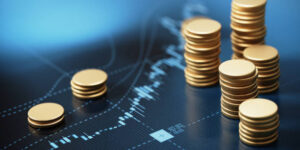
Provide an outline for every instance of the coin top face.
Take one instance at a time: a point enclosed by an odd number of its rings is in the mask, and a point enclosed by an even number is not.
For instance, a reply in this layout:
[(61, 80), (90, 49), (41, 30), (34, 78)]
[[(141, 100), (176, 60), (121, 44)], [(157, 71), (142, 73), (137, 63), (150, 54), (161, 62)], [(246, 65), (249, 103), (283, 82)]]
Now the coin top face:
[(250, 99), (244, 102), (239, 106), (239, 110), (241, 114), (247, 117), (257, 119), (270, 117), (275, 114), (276, 114), (278, 110), (278, 106), (273, 102), (269, 100), (265, 99), (257, 98), (253, 99)]
[(225, 62), (223, 62), (219, 67), (219, 72), (223, 74), (232, 77), (243, 77), (252, 74), (256, 69), (255, 65), (251, 62), (246, 60), (240, 59), (236, 59), (234, 60), (229, 60)]
[(263, 61), (275, 59), (277, 56), (278, 58), (278, 53), (277, 49), (271, 46), (263, 45), (254, 45), (249, 47), (244, 50), (244, 57), (251, 60), (256, 61)]
[(234, 0), (233, 2), (238, 6), (248, 8), (258, 7), (262, 6), (266, 4), (266, 0)]
[(218, 22), (214, 20), (206, 18), (198, 18), (194, 20), (193, 20), (188, 23), (186, 27), (187, 31), (188, 31), (194, 34), (204, 35), (216, 33), (216, 32), (220, 31), (221, 27), (221, 24)]
[(77, 73), (73, 76), (72, 80), (75, 84), (83, 86), (96, 86), (102, 84), (107, 81), (108, 76), (107, 75), (104, 71), (97, 69), (85, 69), (87, 70), (83, 70)]
[(64, 113), (64, 108), (60, 105), (56, 103), (43, 103), (36, 105), (29, 110), (28, 112), (28, 116), (31, 120), (41, 122), (52, 121), (57, 119), (61, 117)]

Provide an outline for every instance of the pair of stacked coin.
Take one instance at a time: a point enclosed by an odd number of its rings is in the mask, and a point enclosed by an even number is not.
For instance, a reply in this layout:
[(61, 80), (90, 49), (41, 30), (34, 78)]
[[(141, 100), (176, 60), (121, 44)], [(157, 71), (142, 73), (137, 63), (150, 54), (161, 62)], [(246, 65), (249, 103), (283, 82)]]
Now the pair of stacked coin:
[(73, 95), (78, 98), (83, 99), (90, 99), (97, 98), (105, 94), (107, 90), (106, 82), (107, 82), (108, 77), (106, 73), (106, 72), (103, 71), (98, 69), (87, 69), (79, 72), (74, 75), (71, 81), (71, 87)]
[(220, 63), (219, 55), (221, 51), (220, 48), (221, 43), (220, 42), (220, 36), (221, 24), (214, 20), (208, 18), (204, 18), (198, 17), (199, 18), (190, 19), (184, 26), (183, 32), (186, 43), (185, 44), (185, 53), (184, 55), (186, 63), (185, 75), (187, 83), (193, 86), (199, 87), (210, 86), (218, 83), (218, 67)]
[(279, 85), (280, 68), (279, 67), (279, 55), (277, 49), (273, 47), (265, 45), (255, 45), (249, 47), (245, 49), (243, 54), (244, 54), (245, 59), (249, 60), (255, 64), (258, 70), (258, 77), (257, 81), (259, 93), (267, 93), (272, 92), (278, 89)]
[(221, 90), (222, 95), (221, 96), (221, 112), (226, 116), (233, 119), (238, 119), (239, 117), (238, 113), (239, 111), (239, 105), (246, 100), (250, 98), (254, 98), (258, 96), (258, 91), (256, 81), (258, 75), (257, 70), (254, 64), (249, 61), (241, 59), (237, 59), (235, 60), (230, 60), (222, 63), (219, 67), (220, 80)]
[(232, 45), (232, 49), (234, 53), (232, 56), (233, 59), (243, 58), (243, 50), (251, 45), (256, 44), (264, 44), (264, 39), (266, 34), (265, 19), (265, 10), (266, 0), (234, 0), (232, 1), (231, 24), (232, 32), (231, 37)]
[(269, 144), (275, 142), (278, 137), (279, 118), (277, 105), (273, 102), (269, 100), (265, 99), (255, 98), (257, 99), (250, 99), (242, 103), (239, 108), (240, 123), (239, 126), (239, 133), (240, 139), (243, 143), (254, 146), (260, 146)]
[(64, 109), (61, 105), (54, 103), (42, 103), (32, 107), (28, 112), (28, 121), (29, 125), (35, 128), (43, 128), (52, 127), (62, 122), (64, 118)]

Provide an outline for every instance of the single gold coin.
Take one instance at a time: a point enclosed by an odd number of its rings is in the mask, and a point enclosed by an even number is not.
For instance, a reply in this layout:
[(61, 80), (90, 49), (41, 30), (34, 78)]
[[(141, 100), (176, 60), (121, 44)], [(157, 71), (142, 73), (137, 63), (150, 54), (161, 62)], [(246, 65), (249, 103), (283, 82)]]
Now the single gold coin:
[(84, 95), (78, 94), (74, 92), (73, 93), (74, 96), (80, 99), (90, 99), (97, 98), (103, 95), (107, 92), (107, 86), (105, 86), (105, 87), (101, 92), (94, 94), (88, 95)]
[(105, 84), (105, 83), (101, 85), (97, 86), (99, 85), (91, 87), (84, 87), (77, 85), (74, 83), (72, 82), (74, 81), (69, 82), (71, 83), (71, 88), (74, 89), (81, 91), (87, 91), (96, 90), (104, 86)]
[(234, 111), (238, 111), (239, 104), (233, 103), (230, 102), (223, 99), (222, 98), (221, 96), (221, 106), (229, 109)]
[(204, 51), (212, 51), (220, 48), (221, 44), (220, 41), (219, 43), (213, 46), (209, 47), (194, 46), (187, 43), (185, 45), (185, 49), (190, 49), (191, 50), (203, 52)]
[(278, 116), (280, 115), (276, 114), (268, 118), (258, 119), (252, 119), (247, 117), (243, 115), (239, 112), (239, 115), (241, 119), (242, 117), (242, 122), (244, 122), (244, 121), (250, 124), (257, 125), (262, 125), (268, 124), (271, 122), (277, 121), (275, 120), (280, 117)]
[(253, 33), (258, 32), (258, 33), (266, 27), (264, 26), (263, 26), (255, 28), (243, 28), (239, 26), (232, 24), (230, 24), (231, 28), (236, 32), (245, 33)]
[(229, 78), (233, 78), (235, 79), (242, 78), (246, 78), (252, 76), (256, 73), (256, 68), (254, 64), (252, 62), (240, 59), (236, 59), (238, 60), (229, 60), (224, 62), (219, 66), (219, 70), (220, 74)]
[(197, 63), (197, 61), (192, 61), (188, 59), (185, 59), (186, 64), (191, 65), (189, 66), (200, 67), (209, 67), (214, 66), (218, 64), (220, 64), (220, 62), (221, 62), (219, 58), (215, 59), (217, 60), (211, 62), (205, 63)]
[(47, 122), (51, 121), (56, 120), (61, 117), (62, 117), (64, 113), (64, 109), (60, 104), (47, 102), (48, 103), (43, 103), (33, 106), (28, 112), (28, 118), (34, 121), (39, 122)]
[(239, 106), (239, 110), (242, 115), (248, 117), (246, 118), (251, 118), (258, 119), (267, 118), (271, 116), (272, 116), (277, 113), (278, 109), (278, 108), (277, 104), (272, 101), (266, 99), (258, 98), (254, 98), (256, 99), (251, 99), (244, 102)]
[(244, 94), (233, 94), (229, 92), (228, 92), (225, 90), (221, 89), (222, 94), (226, 96), (227, 97), (234, 99), (240, 99), (245, 100), (243, 99), (248, 99), (252, 98), (257, 97), (258, 93), (258, 90), (256, 89), (250, 92), (250, 90), (248, 93)]
[(265, 6), (267, 1), (265, 0), (249, 0), (251, 1), (247, 0), (233, 0), (232, 3), (234, 5), (238, 7), (249, 9), (260, 8), (264, 6)]
[(188, 23), (189, 23), (194, 20), (201, 18), (202, 18), (204, 17), (199, 17), (201, 16), (197, 17), (189, 18), (183, 21), (181, 25), (181, 32), (183, 36), (185, 34), (183, 34), (186, 27)]
[(270, 127), (271, 128), (262, 129), (252, 128), (241, 123), (241, 125), (246, 131), (254, 133), (266, 133), (273, 132), (277, 130), (279, 126), (279, 122), (278, 121), (275, 125)]
[(257, 88), (257, 84), (258, 83), (254, 82), (252, 84), (245, 86), (231, 86), (223, 82), (222, 83), (222, 79), (220, 82), (221, 88), (225, 91), (229, 92), (233, 94), (246, 94), (256, 89)]
[(215, 34), (221, 30), (221, 24), (218, 22), (214, 20), (206, 18), (201, 18), (194, 20), (189, 23), (186, 27), (186, 30), (191, 33), (198, 35), (204, 35)]
[(101, 85), (107, 81), (108, 77), (106, 73), (106, 72), (103, 71), (99, 69), (85, 69), (87, 70), (83, 70), (77, 73), (73, 76), (72, 81), (73, 82), (77, 85), (85, 87), (91, 87)]
[(252, 17), (255, 16), (265, 15), (265, 9), (260, 9), (256, 11), (246, 11), (242, 10), (237, 7), (233, 5), (232, 4), (231, 14), (235, 14), (240, 15)]
[(223, 76), (220, 73), (220, 78), (221, 82), (226, 84), (230, 86), (238, 87), (242, 87), (247, 86), (254, 83), (254, 81), (255, 83), (258, 76), (258, 72), (255, 72), (257, 73), (253, 76), (246, 78), (237, 79), (233, 79), (227, 78)]
[(30, 126), (34, 127), (35, 128), (47, 128), (52, 127), (59, 124), (63, 122), (64, 118), (64, 116), (62, 116), (62, 117), (58, 119), (51, 122), (40, 122), (34, 121), (29, 118), (27, 119)]
[(263, 62), (272, 60), (278, 58), (278, 51), (274, 47), (266, 45), (254, 45), (249, 47), (244, 50), (244, 56), (245, 58), (250, 60), (253, 61)]
[(207, 75), (197, 74), (193, 72), (189, 71), (191, 70), (187, 68), (186, 67), (184, 71), (185, 75), (186, 75), (196, 79), (209, 79), (213, 77), (218, 77), (218, 76), (217, 72), (216, 74)]
[(195, 51), (191, 51), (188, 49), (186, 49), (186, 53), (190, 55), (192, 55), (195, 57), (193, 58), (200, 59), (207, 59), (216, 58), (214, 59), (218, 58), (218, 57), (221, 52), (221, 51), (222, 50), (218, 49), (213, 53), (209, 53), (205, 54), (201, 53), (203, 54), (199, 53), (196, 52), (195, 54)]
[(254, 98), (258, 96), (258, 91), (257, 94), (253, 95), (252, 97), (248, 98), (238, 97), (240, 98), (231, 97), (225, 94), (222, 94), (223, 99), (226, 99), (224, 100), (229, 101), (233, 103), (239, 103), (240, 104), (245, 101), (249, 99)]

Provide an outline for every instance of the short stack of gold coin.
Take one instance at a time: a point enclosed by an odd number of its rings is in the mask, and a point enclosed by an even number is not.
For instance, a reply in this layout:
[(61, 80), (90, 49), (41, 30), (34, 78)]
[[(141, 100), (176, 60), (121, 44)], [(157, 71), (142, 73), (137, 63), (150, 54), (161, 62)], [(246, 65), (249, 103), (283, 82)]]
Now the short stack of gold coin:
[(107, 90), (107, 88), (106, 83), (108, 78), (107, 73), (99, 69), (87, 69), (76, 73), (73, 77), (71, 81), (71, 87), (73, 95), (78, 98), (83, 99), (90, 99), (97, 98), (105, 94)]
[(42, 103), (32, 107), (28, 112), (28, 121), (29, 125), (35, 128), (43, 128), (52, 127), (62, 122), (64, 118), (64, 109), (61, 105), (54, 103)]
[(221, 51), (220, 48), (221, 43), (220, 42), (220, 36), (221, 24), (214, 20), (208, 18), (204, 18), (198, 17), (199, 18), (190, 19), (184, 26), (183, 32), (185, 40), (186, 40), (184, 57), (187, 65), (185, 71), (186, 82), (190, 85), (198, 87), (210, 86), (218, 83), (218, 67), (220, 63), (219, 55)]
[(279, 55), (277, 49), (273, 47), (265, 45), (254, 45), (249, 47), (244, 50), (244, 57), (255, 64), (258, 70), (258, 77), (257, 81), (259, 93), (269, 93), (274, 91), (278, 89), (279, 85), (280, 68), (279, 67)]
[(269, 100), (265, 99), (256, 98), (254, 99), (250, 99), (242, 103), (239, 107), (239, 117), (240, 115), (239, 132), (240, 140), (244, 143), (248, 145), (257, 146), (261, 146), (266, 145), (272, 143), (277, 140), (278, 136), (279, 118), (277, 105), (273, 102)]
[(265, 19), (265, 10), (266, 0), (233, 0), (232, 3), (231, 21), (232, 35), (231, 33), (232, 48), (234, 53), (232, 56), (233, 59), (236, 59), (243, 58), (243, 50), (247, 47), (254, 44), (264, 44), (264, 38), (266, 34)]
[(254, 64), (249, 61), (241, 59), (238, 59), (234, 60), (229, 60), (225, 62), (222, 63), (219, 67), (219, 75), (222, 95), (221, 96), (221, 110), (222, 114), (229, 118), (236, 119), (240, 118), (239, 117), (238, 112), (239, 105), (246, 100), (250, 98), (254, 98), (258, 96), (258, 93), (256, 81), (258, 75), (257, 70)]

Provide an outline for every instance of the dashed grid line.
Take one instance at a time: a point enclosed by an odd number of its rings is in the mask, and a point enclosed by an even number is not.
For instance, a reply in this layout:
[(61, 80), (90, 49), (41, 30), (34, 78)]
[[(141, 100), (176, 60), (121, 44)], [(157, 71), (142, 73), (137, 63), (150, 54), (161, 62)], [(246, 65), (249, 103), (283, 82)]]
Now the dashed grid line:
[(201, 118), (197, 120), (187, 124), (187, 126), (191, 126), (196, 124), (204, 120), (211, 118), (215, 116), (217, 116), (221, 113), (218, 111), (216, 112), (215, 112), (206, 116)]
[(128, 150), (133, 150), (141, 147), (154, 141), (156, 139), (153, 139), (146, 141), (131, 147), (132, 148), (128, 148)]

